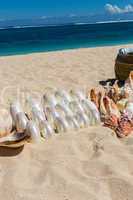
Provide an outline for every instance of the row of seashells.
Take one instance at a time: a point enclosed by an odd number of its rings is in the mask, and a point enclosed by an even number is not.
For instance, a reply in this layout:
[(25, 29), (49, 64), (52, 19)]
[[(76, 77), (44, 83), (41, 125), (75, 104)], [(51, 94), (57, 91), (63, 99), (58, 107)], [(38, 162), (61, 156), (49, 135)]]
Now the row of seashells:
[(3, 122), (4, 126), (2, 124), (0, 131), (1, 134), (0, 143), (1, 146), (7, 146), (14, 147), (19, 146), (23, 144), (28, 141), (31, 142), (38, 141), (42, 138), (47, 138), (53, 134), (58, 133), (66, 132), (70, 130), (77, 130), (86, 127), (99, 124), (100, 122), (100, 115), (98, 110), (95, 104), (90, 100), (86, 96), (82, 91), (78, 90), (72, 90), (68, 92), (64, 90), (50, 89), (49, 88), (40, 101), (30, 97), (26, 100), (26, 110), (24, 110), (19, 102), (13, 102), (10, 106), (10, 116), (6, 117), (9, 119)]

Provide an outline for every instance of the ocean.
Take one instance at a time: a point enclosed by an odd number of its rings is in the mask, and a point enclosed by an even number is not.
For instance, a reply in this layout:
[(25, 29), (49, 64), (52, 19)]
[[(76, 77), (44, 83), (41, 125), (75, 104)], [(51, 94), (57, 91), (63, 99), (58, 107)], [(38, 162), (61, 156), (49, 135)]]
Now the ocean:
[(36, 27), (12, 27), (5, 29), (0, 28), (0, 56), (22, 54), (26, 54), (36, 52), (44, 52), (61, 50), (81, 48), (94, 47), (102, 46), (119, 45), (133, 43), (133, 22), (117, 22), (113, 23), (108, 23), (86, 24), (80, 24), (62, 25), (58, 26)]

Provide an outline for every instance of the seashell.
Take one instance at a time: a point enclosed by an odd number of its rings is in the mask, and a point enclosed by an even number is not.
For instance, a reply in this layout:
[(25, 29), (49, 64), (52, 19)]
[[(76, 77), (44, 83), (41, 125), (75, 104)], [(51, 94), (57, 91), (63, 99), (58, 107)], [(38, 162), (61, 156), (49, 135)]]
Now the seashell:
[(89, 97), (90, 95), (90, 100), (96, 104), (94, 105), (98, 106), (96, 107), (99, 108), (99, 95), (97, 94), (95, 89), (93, 89), (95, 88), (91, 89), (90, 93)]
[(67, 121), (69, 125), (72, 129), (76, 129), (76, 130), (80, 128), (79, 124), (78, 123), (78, 122), (74, 116), (73, 117), (69, 115), (66, 115), (65, 118)]
[(47, 138), (53, 135), (54, 131), (52, 127), (48, 122), (49, 121), (43, 121), (41, 127), (41, 136), (45, 138)]
[(121, 93), (120, 89), (118, 85), (118, 80), (116, 80), (113, 86), (112, 87), (112, 88), (114, 92), (112, 98), (113, 99), (115, 103), (120, 99), (120, 93)]
[(92, 119), (92, 123), (93, 125), (97, 125), (101, 123), (100, 117), (100, 113), (94, 110), (92, 110), (93, 118)]
[(13, 148), (17, 148), (24, 145), (27, 141), (34, 142), (36, 142), (40, 140), (40, 133), (38, 128), (32, 121), (28, 121), (27, 123), (26, 130), (25, 132), (15, 132), (11, 134), (4, 137), (0, 138), (0, 146), (3, 146)]
[(59, 103), (60, 102), (61, 102), (65, 104), (66, 106), (71, 100), (72, 102), (72, 99), (69, 93), (64, 90), (58, 90), (55, 92), (55, 96)]
[(34, 109), (41, 111), (43, 111), (43, 108), (40, 102), (39, 103), (39, 99), (37, 102), (37, 100), (30, 97), (28, 100), (28, 104), (29, 103), (31, 108)]
[(120, 100), (119, 100), (116, 105), (117, 105), (117, 106), (119, 110), (119, 111), (123, 112), (126, 107), (128, 101), (129, 100), (125, 98)]
[(99, 110), (102, 117), (104, 114), (104, 117), (107, 113), (104, 103), (103, 98), (104, 100), (104, 96), (103, 92), (99, 92)]
[(68, 123), (66, 119), (62, 117), (59, 116), (54, 119), (54, 123), (56, 128), (57, 133), (61, 133), (59, 132), (63, 133), (61, 132), (66, 132), (71, 129), (71, 128)]
[(83, 101), (82, 100), (86, 99), (86, 96), (82, 91), (78, 90), (71, 90), (70, 93), (73, 99), (73, 100), (77, 101), (75, 100), (79, 101)]
[(58, 114), (65, 117), (66, 114), (62, 105), (58, 104), (55, 106), (55, 111), (56, 109), (57, 113), (60, 113)]
[(46, 120), (46, 117), (43, 111), (39, 110), (38, 109), (34, 107), (33, 109), (32, 107), (32, 120), (36, 122), (39, 126), (40, 127), (41, 126), (41, 122)]
[(128, 78), (125, 82), (125, 86), (131, 88), (133, 91), (133, 71), (131, 71)]
[(37, 142), (40, 140), (40, 131), (37, 125), (31, 120), (27, 122), (26, 131), (25, 132), (26, 134), (29, 138), (28, 142), (29, 141), (30, 142), (34, 142), (32, 143)]
[(84, 112), (84, 110), (81, 104), (79, 103), (81, 102), (73, 101), (69, 103), (69, 108), (73, 111), (71, 112), (75, 113), (79, 111), (80, 112)]
[(46, 106), (45, 111), (46, 118), (52, 127), (54, 129), (55, 129), (54, 120), (58, 117), (60, 117), (59, 113), (54, 109), (56, 108), (51, 107), (47, 107)]
[(48, 122), (48, 120), (47, 122), (45, 116), (43, 112), (39, 111), (34, 108), (33, 111), (33, 119), (32, 120), (36, 123), (40, 130), (42, 136), (44, 137), (45, 134), (45, 136), (52, 135), (53, 131), (54, 132), (52, 128)]
[(20, 112), (16, 114), (16, 119), (15, 124), (17, 132), (24, 132), (25, 131), (28, 120), (26, 116), (23, 112)]
[[(30, 97), (30, 98), (27, 99), (26, 104), (28, 116), (30, 119), (34, 118), (34, 113), (38, 111), (39, 112), (43, 113), (43, 106), (42, 106), (40, 101), (39, 103), (39, 100), (34, 99)], [(44, 113), (44, 117), (45, 119), (45, 115)]]
[(0, 137), (6, 136), (7, 135), (11, 133), (12, 128), (13, 124), (11, 115), (10, 114), (6, 109), (0, 109), (0, 114), (1, 112), (0, 119)]
[(65, 116), (67, 115), (72, 116), (73, 114), (71, 110), (72, 109), (68, 109), (70, 108), (66, 105), (62, 104), (57, 104), (55, 107), (56, 110), (60, 115)]
[(12, 148), (17, 148), (22, 146), (26, 143), (28, 138), (26, 134), (27, 133), (22, 132), (24, 133), (20, 132), (22, 133), (16, 132), (15, 132), (11, 133), (11, 134), (4, 137), (0, 138), (0, 146), (2, 146)]
[(119, 118), (120, 117), (120, 113), (118, 109), (116, 104), (114, 103), (112, 99), (111, 99), (107, 96), (105, 96), (103, 100), (105, 107), (106, 110), (108, 115), (112, 114), (117, 116)]
[(90, 125), (90, 120), (86, 113), (80, 112), (81, 117), (82, 116), (84, 123), (85, 128), (86, 126)]
[(93, 124), (99, 124), (100, 122), (100, 114), (95, 104), (89, 100), (85, 99), (87, 100), (82, 100), (82, 104), (86, 114), (87, 114), (90, 120), (90, 123)]
[(43, 97), (43, 105), (44, 107), (48, 106), (55, 107), (58, 102), (57, 101), (54, 95), (55, 94), (52, 94), (48, 95), (50, 94), (45, 94)]
[(10, 111), (13, 121), (13, 122), (15, 126), (16, 117), (17, 113), (22, 112), (23, 112), (22, 108), (19, 102), (15, 102), (11, 104), (10, 107)]
[(86, 125), (85, 121), (82, 114), (79, 112), (77, 112), (75, 116), (75, 120), (76, 119), (78, 123), (80, 128), (84, 128)]
[(133, 103), (132, 102), (128, 102), (125, 109), (124, 108), (124, 113), (129, 117), (127, 118), (132, 119), (133, 117)]

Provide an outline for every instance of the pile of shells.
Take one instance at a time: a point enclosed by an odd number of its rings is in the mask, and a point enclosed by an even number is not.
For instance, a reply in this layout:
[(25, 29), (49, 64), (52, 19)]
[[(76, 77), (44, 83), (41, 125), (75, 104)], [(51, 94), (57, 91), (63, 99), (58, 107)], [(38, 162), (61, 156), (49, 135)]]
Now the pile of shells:
[(26, 99), (26, 110), (23, 109), (19, 102), (13, 102), (10, 106), (10, 113), (7, 114), (5, 122), (1, 118), (0, 137), (0, 146), (17, 147), (22, 145), (28, 142), (36, 142), (43, 138), (47, 138), (53, 134), (66, 132), (70, 130), (76, 130), (90, 126), (100, 124), (100, 115), (98, 110), (95, 104), (90, 100), (86, 96), (82, 91), (78, 90), (72, 90), (68, 92), (64, 90), (50, 89), (44, 94), (40, 101), (30, 97), (30, 98)]
[(133, 133), (133, 71), (131, 71), (128, 78), (127, 79), (122, 86), (119, 86), (119, 82), (117, 79), (113, 85), (111, 85), (107, 84), (102, 91), (96, 91), (96, 89), (92, 89), (90, 93), (90, 97), (91, 99), (95, 104), (100, 113), (101, 119), (103, 121), (104, 125), (114, 130), (116, 133), (118, 137), (123, 137), (127, 136), (132, 133)]

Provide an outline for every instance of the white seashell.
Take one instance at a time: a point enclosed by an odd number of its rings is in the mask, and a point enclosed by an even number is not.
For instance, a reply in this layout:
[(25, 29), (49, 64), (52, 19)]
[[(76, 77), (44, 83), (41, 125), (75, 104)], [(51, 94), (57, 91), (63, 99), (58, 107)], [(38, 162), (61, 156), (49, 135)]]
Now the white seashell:
[(86, 114), (82, 112), (77, 112), (76, 115), (76, 117), (79, 123), (81, 128), (84, 127), (88, 127), (86, 126), (90, 125), (90, 120)]
[(100, 117), (100, 113), (94, 110), (92, 112), (93, 114), (92, 125), (97, 125), (101, 123)]
[(27, 141), (27, 137), (26, 133), (22, 133), (16, 132), (14, 133), (13, 133), (4, 137), (0, 138), (0, 146), (3, 146), (13, 148), (17, 148), (23, 146)]
[(46, 106), (45, 111), (46, 118), (54, 130), (55, 128), (54, 120), (58, 117), (60, 117), (59, 113), (54, 109), (56, 108), (51, 107), (47, 107)]
[(72, 111), (73, 113), (80, 112), (84, 112), (84, 110), (81, 104), (79, 103), (81, 102), (73, 101), (69, 103), (69, 107)]
[(91, 123), (91, 124), (95, 124), (100, 123), (100, 114), (95, 104), (89, 100), (85, 99), (87, 100), (82, 100), (82, 104), (86, 113), (90, 119)]
[(85, 127), (85, 123), (83, 118), (80, 112), (77, 112), (75, 116), (75, 120), (76, 119), (78, 123), (80, 128), (84, 128)]
[(47, 138), (53, 135), (54, 131), (52, 127), (48, 122), (49, 121), (43, 121), (42, 124), (41, 129), (41, 133), (42, 137)]
[(56, 117), (54, 121), (54, 122), (56, 129), (57, 133), (64, 132), (66, 132), (71, 129), (71, 128), (68, 123), (66, 119), (62, 117)]
[[(34, 118), (34, 112), (38, 112), (36, 111), (41, 112), (43, 113), (43, 107), (40, 101), (32, 98), (30, 97), (29, 97), (26, 102), (26, 109), (28, 116), (30, 119)], [(45, 115), (44, 116), (45, 118)]]
[(17, 132), (24, 132), (25, 131), (28, 120), (25, 114), (21, 112), (20, 112), (16, 114), (16, 119), (15, 124)]
[(41, 121), (45, 121), (46, 119), (46, 117), (43, 111), (39, 110), (38, 109), (34, 107), (33, 109), (32, 107), (32, 120), (35, 121), (40, 127)]
[(65, 116), (64, 107), (63, 109), (62, 105), (58, 104), (55, 106), (55, 109), (57, 112), (58, 113), (60, 114), (58, 115)]
[(46, 137), (50, 135), (52, 135), (53, 131), (54, 132), (52, 128), (48, 122), (48, 120), (47, 122), (44, 114), (44, 113), (35, 109), (33, 111), (33, 120), (37, 125), (39, 127), (40, 131), (43, 136), (45, 135)]
[(35, 107), (36, 110), (43, 111), (43, 108), (40, 102), (39, 103), (39, 99), (38, 101), (32, 98), (31, 97), (28, 101), (28, 102), (33, 110)]
[(76, 129), (76, 130), (80, 128), (80, 127), (75, 117), (73, 115), (73, 117), (69, 115), (66, 115), (65, 118), (67, 121), (69, 125), (72, 129)]
[(66, 105), (71, 101), (72, 101), (72, 99), (68, 92), (67, 92), (64, 90), (58, 90), (55, 92), (55, 96), (59, 103), (60, 102), (61, 102)]
[(40, 139), (40, 131), (37, 125), (31, 120), (27, 122), (26, 131), (25, 131), (27, 136), (29, 136), (29, 141), (35, 143), (33, 142), (38, 142)]
[(22, 108), (19, 102), (15, 102), (11, 104), (10, 107), (10, 111), (13, 121), (14, 125), (15, 124), (16, 118), (17, 113), (22, 112), (23, 112)]
[(13, 124), (11, 115), (10, 114), (6, 109), (0, 109), (0, 114), (1, 112), (0, 117), (0, 137), (4, 136), (10, 133), (12, 129)]
[(73, 114), (71, 110), (72, 109), (68, 109), (70, 108), (66, 105), (62, 104), (57, 104), (55, 107), (56, 111), (61, 115), (63, 116), (70, 115), (68, 116), (73, 116)]
[(86, 95), (80, 90), (71, 90), (70, 93), (73, 99), (78, 101), (82, 101), (82, 100), (86, 99)]
[(54, 95), (55, 94), (52, 94), (48, 95), (50, 94), (45, 94), (43, 97), (43, 105), (44, 107), (49, 106), (55, 107), (58, 102), (57, 101)]

